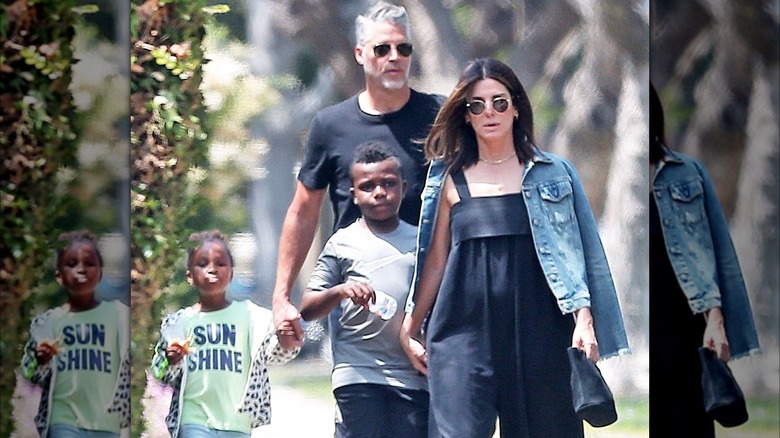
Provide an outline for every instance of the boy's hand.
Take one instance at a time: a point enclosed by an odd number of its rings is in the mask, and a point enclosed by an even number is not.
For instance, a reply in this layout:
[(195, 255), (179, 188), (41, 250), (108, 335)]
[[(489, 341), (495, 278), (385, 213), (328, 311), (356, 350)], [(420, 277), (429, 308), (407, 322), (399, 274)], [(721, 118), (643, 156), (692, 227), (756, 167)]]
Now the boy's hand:
[(413, 366), (422, 374), (428, 376), (427, 359), (427, 351), (421, 343), (415, 339), (410, 337), (406, 342), (403, 347)]
[(399, 336), (399, 340), (403, 349), (414, 368), (422, 374), (428, 376), (427, 361), (427, 351), (425, 347), (412, 336), (409, 326), (410, 324), (410, 320), (409, 315), (406, 315), (401, 328)]
[(351, 299), (354, 304), (368, 309), (369, 302), (375, 303), (376, 299), (373, 288), (368, 283), (358, 282), (349, 282), (341, 285), (340, 294), (343, 298)]

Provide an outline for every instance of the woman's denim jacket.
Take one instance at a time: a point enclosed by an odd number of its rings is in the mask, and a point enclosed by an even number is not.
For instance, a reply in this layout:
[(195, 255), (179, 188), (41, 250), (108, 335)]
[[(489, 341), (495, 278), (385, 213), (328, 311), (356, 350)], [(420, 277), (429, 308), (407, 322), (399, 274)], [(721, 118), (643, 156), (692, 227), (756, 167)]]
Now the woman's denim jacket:
[(708, 174), (702, 165), (690, 157), (668, 150), (658, 165), (652, 183), (668, 256), (680, 286), (686, 297), (693, 313), (700, 313), (719, 305), (722, 310), (731, 356), (735, 358), (760, 351), (746, 288), (729, 231), (727, 222)]
[[(536, 150), (534, 158), (525, 166), (522, 185), (538, 259), (551, 290), (562, 313), (569, 313), (590, 305), (601, 358), (605, 358), (629, 352), (622, 316), (614, 285), (593, 214), (575, 169), (569, 162), (552, 154)], [(414, 309), (414, 294), (420, 277), (431, 238), (440, 192), (445, 176), (446, 168), (444, 164), (434, 160), (431, 164), (422, 197), (422, 207), (418, 233), (417, 262), (409, 296), (406, 306), (406, 313)]]

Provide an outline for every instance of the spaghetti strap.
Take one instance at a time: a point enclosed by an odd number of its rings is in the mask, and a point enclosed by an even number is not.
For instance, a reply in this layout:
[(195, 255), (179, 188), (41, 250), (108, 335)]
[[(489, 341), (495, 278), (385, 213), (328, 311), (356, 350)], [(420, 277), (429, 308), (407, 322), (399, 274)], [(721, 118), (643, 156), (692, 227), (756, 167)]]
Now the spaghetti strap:
[(459, 171), (451, 175), (456, 188), (458, 194), (461, 200), (467, 199), (471, 198), (470, 192), (463, 171)]

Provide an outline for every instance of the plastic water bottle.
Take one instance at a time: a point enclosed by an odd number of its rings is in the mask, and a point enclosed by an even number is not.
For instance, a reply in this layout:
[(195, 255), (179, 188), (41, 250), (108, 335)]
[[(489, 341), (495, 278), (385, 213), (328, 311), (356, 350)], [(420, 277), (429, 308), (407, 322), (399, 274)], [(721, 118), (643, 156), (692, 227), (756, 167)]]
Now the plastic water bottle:
[(378, 290), (375, 290), (376, 302), (374, 303), (369, 302), (369, 311), (373, 313), (383, 320), (388, 320), (394, 316), (397, 310), (398, 303), (392, 296)]

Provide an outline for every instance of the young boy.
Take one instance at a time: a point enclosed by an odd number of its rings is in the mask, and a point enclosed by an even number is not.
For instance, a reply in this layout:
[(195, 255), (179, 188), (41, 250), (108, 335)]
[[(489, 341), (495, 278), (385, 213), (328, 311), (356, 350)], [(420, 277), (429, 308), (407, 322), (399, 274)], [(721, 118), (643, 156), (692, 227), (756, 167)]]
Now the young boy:
[[(417, 228), (399, 219), (400, 204), (407, 187), (401, 169), (400, 161), (386, 144), (379, 142), (368, 142), (357, 147), (351, 168), (353, 201), (360, 209), (362, 217), (347, 227), (336, 232), (325, 245), (301, 301), (301, 315), (306, 320), (320, 319), (327, 315), (333, 355), (332, 385), (337, 404), (336, 437), (353, 437), (366, 438), (400, 436), (413, 438), (427, 436), (428, 398), (426, 378), (413, 368), (398, 341), (403, 312), (392, 313), (399, 303), (405, 303), (413, 271)], [(386, 296), (397, 305), (389, 307), (389, 312), (369, 312), (369, 305)]]
[(189, 283), (199, 291), (199, 302), (164, 317), (152, 365), (152, 373), (156, 378), (173, 387), (172, 401), (166, 422), (172, 437), (209, 436), (249, 437), (252, 429), (270, 422), (270, 387), (266, 364), (283, 364), (295, 357), (301, 349), (287, 344), (280, 344), (274, 332), (271, 311), (255, 305), (250, 300), (228, 302), (225, 292), (233, 276), (233, 260), (225, 236), (217, 231), (192, 234), (189, 240), (197, 243), (188, 253), (186, 276)]
[(129, 307), (119, 301), (97, 301), (95, 291), (102, 277), (102, 258), (93, 235), (85, 231), (60, 234), (59, 240), (65, 243), (65, 247), (56, 252), (56, 280), (68, 292), (68, 302), (36, 316), (31, 322), (30, 337), (25, 346), (20, 372), (24, 377), (42, 388), (42, 395), (35, 423), (41, 437), (119, 437), (120, 429), (129, 426)]

